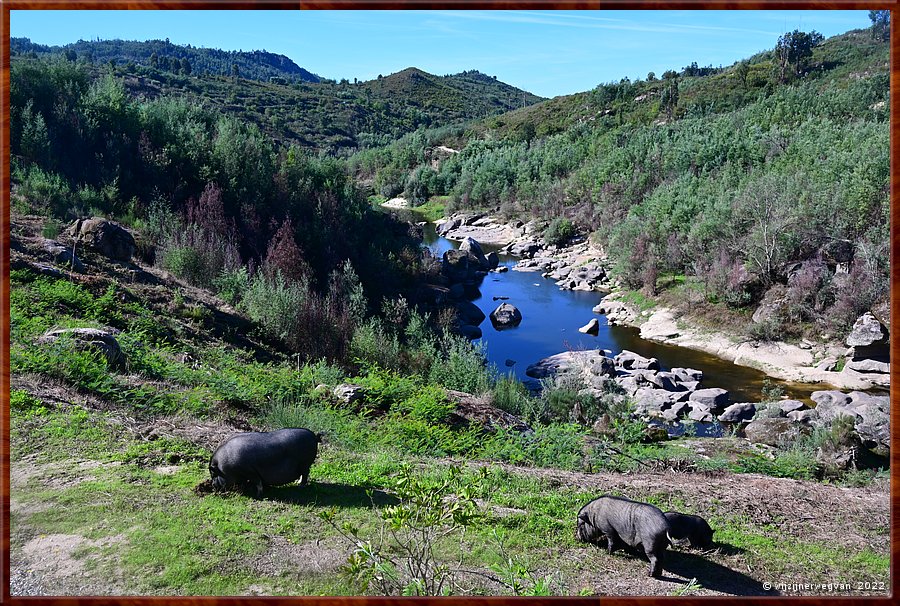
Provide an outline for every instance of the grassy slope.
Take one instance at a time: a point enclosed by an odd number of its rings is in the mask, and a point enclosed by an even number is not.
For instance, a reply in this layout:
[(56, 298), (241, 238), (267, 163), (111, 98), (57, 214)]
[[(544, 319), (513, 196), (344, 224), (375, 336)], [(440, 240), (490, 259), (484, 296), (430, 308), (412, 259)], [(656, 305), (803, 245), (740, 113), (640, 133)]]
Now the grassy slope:
[[(350, 594), (358, 590), (339, 572), (351, 549), (317, 516), (324, 508), (336, 507), (339, 520), (358, 524), (364, 537), (374, 534), (379, 510), (392, 501), (390, 478), (409, 462), (423, 474), (439, 474), (449, 461), (432, 450), (418, 450), (399, 437), (416, 426), (400, 418), (375, 419), (311, 405), (316, 384), (333, 384), (344, 378), (322, 367), (297, 371), (268, 344), (255, 343), (252, 330), (218, 300), (151, 270), (152, 279), (131, 283), (121, 266), (87, 256), (88, 274), (57, 279), (35, 276), (33, 262), (44, 258), (36, 238), (40, 219), (14, 218), (12, 296), (11, 507), (13, 590), (30, 585), (49, 593), (228, 594)], [(764, 581), (886, 580), (888, 568), (888, 498), (886, 481), (853, 488), (727, 472), (717, 449), (729, 440), (669, 446), (669, 457), (654, 463), (661, 451), (643, 446), (647, 462), (628, 473), (567, 471), (493, 464), (479, 497), (486, 515), (459, 538), (439, 544), (440, 556), (473, 572), (463, 579), (472, 592), (498, 593), (502, 589), (478, 575), (503, 562), (493, 531), (502, 530), (505, 549), (539, 577), (549, 575), (555, 593), (670, 594), (696, 576), (704, 594), (756, 594)], [(235, 494), (211, 495), (196, 492), (212, 449), (232, 432), (274, 423), (270, 401), (283, 401), (286, 414), (331, 429), (307, 489), (291, 486), (272, 489), (261, 502)], [(645, 561), (575, 543), (572, 518), (582, 503), (606, 491), (707, 517), (717, 532), (719, 550), (709, 554), (680, 551), (670, 555), (664, 580), (645, 579)], [(95, 358), (63, 347), (54, 351), (35, 345), (33, 340), (50, 326), (115, 325), (131, 365), (125, 373), (112, 373)], [(563, 461), (573, 453), (561, 452), (544, 458)], [(701, 464), (704, 449), (712, 464)]]

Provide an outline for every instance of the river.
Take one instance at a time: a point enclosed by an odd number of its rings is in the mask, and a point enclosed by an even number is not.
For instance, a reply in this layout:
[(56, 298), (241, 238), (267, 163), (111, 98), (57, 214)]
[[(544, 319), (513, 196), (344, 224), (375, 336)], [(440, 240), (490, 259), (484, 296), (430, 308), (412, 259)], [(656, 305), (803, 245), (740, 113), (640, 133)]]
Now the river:
[[(626, 349), (647, 357), (656, 357), (664, 371), (676, 366), (703, 370), (702, 387), (719, 387), (729, 391), (731, 402), (757, 402), (763, 399), (765, 382), (779, 386), (787, 396), (811, 403), (809, 396), (814, 391), (829, 388), (823, 385), (790, 383), (768, 377), (765, 373), (696, 350), (640, 339), (638, 328), (608, 325), (604, 315), (596, 314), (591, 310), (603, 299), (603, 293), (560, 290), (552, 280), (541, 277), (539, 272), (512, 270), (517, 258), (501, 254), (501, 264), (511, 269), (505, 273), (488, 273), (480, 287), (480, 296), (471, 300), (488, 316), (503, 301), (493, 299), (502, 296), (521, 311), (523, 319), (518, 327), (497, 331), (487, 318), (480, 326), (488, 360), (502, 372), (513, 372), (520, 380), (528, 380), (525, 371), (529, 365), (545, 357), (569, 350), (596, 349), (609, 349), (615, 354)], [(439, 258), (446, 250), (457, 248), (458, 244), (437, 235), (432, 224), (425, 223), (423, 241)], [(600, 327), (598, 336), (583, 335), (577, 330), (593, 318), (598, 319)], [(497, 248), (483, 245), (486, 253)]]

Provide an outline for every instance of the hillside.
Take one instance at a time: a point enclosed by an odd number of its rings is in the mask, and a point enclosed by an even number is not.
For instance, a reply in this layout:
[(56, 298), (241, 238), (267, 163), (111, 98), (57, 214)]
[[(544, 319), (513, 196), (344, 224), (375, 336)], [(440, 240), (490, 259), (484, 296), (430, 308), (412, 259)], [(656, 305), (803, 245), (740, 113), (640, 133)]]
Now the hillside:
[[(378, 557), (394, 558), (392, 546), (379, 538), (379, 529), (395, 520), (400, 545), (427, 546), (430, 566), (448, 565), (448, 592), (459, 595), (788, 595), (798, 574), (814, 583), (840, 578), (873, 578), (871, 585), (830, 591), (845, 594), (884, 594), (889, 562), (889, 500), (887, 476), (859, 473), (845, 486), (811, 480), (806, 450), (770, 462), (739, 438), (684, 439), (642, 444), (626, 416), (619, 419), (610, 443), (571, 423), (534, 421), (529, 433), (493, 407), (504, 392), (498, 388), (477, 399), (447, 389), (468, 386), (483, 370), (461, 350), (434, 365), (439, 374), (429, 374), (421, 362), (430, 355), (426, 340), (402, 363), (410, 374), (384, 370), (371, 360), (358, 370), (320, 362), (299, 365), (238, 308), (143, 261), (115, 262), (82, 243), (73, 247), (64, 232), (56, 236), (66, 250), (75, 250), (85, 267), (76, 272), (46, 251), (44, 218), (13, 214), (11, 236), (11, 593), (15, 595), (340, 595), (415, 592), (417, 586), (344, 572), (348, 564), (370, 570), (351, 533), (371, 542)], [(666, 555), (664, 578), (648, 580), (645, 560), (620, 552), (614, 555), (574, 540), (573, 525), (579, 507), (601, 493), (613, 493), (704, 516), (717, 531), (712, 551), (675, 547)], [(268, 488), (261, 500), (236, 492), (210, 493), (208, 459), (218, 444), (237, 432), (300, 425), (326, 434), (307, 485)], [(113, 337), (122, 358), (73, 338), (40, 338), (53, 327), (100, 329)], [(422, 328), (384, 326), (380, 338), (356, 350), (363, 359), (404, 331), (411, 335)], [(423, 535), (407, 526), (402, 511), (436, 516)], [(440, 574), (429, 567), (417, 577), (429, 582)], [(800, 475), (800, 479), (761, 476), (759, 472)], [(349, 383), (362, 400), (346, 398)]]
[(265, 81), (275, 78), (295, 82), (319, 82), (321, 78), (296, 64), (285, 56), (264, 51), (230, 51), (173, 44), (166, 40), (135, 41), (113, 40), (80, 41), (62, 46), (50, 46), (33, 43), (29, 38), (10, 38), (10, 54), (26, 54), (79, 57), (93, 63), (104, 64), (113, 61), (120, 64), (134, 64), (179, 73), (184, 70), (184, 59), (188, 62), (188, 72), (200, 75), (239, 75), (244, 78)]
[[(181, 46), (155, 40), (147, 43), (115, 41), (80, 42), (62, 47), (39, 46), (22, 39), (14, 39), (12, 63), (17, 66), (40, 65), (67, 60), (86, 72), (88, 79), (99, 79), (109, 72), (124, 82), (132, 97), (147, 99), (180, 97), (255, 124), (276, 143), (332, 153), (348, 153), (356, 149), (383, 145), (422, 127), (439, 127), (501, 113), (515, 107), (538, 102), (541, 98), (474, 71), (439, 77), (413, 68), (367, 82), (333, 81), (310, 74), (283, 56), (258, 51), (238, 53)], [(191, 65), (186, 71), (181, 63), (183, 58)], [(157, 58), (154, 66), (148, 58), (155, 53)]]
[[(804, 63), (781, 68), (775, 51), (764, 52), (725, 68), (691, 66), (645, 80), (610, 82), (583, 93), (553, 99), (472, 123), (464, 130), (433, 130), (406, 137), (380, 149), (362, 150), (350, 160), (355, 174), (388, 198), (401, 192), (417, 205), (432, 200), (449, 212), (466, 209), (491, 212), (511, 221), (538, 218), (548, 229), (548, 241), (565, 223), (606, 250), (621, 286), (655, 296), (713, 326), (725, 323), (740, 339), (844, 339), (857, 316), (886, 303), (888, 294), (889, 116), (889, 45), (863, 29), (818, 42)], [(429, 150), (443, 144), (460, 151), (438, 164), (429, 157)]]

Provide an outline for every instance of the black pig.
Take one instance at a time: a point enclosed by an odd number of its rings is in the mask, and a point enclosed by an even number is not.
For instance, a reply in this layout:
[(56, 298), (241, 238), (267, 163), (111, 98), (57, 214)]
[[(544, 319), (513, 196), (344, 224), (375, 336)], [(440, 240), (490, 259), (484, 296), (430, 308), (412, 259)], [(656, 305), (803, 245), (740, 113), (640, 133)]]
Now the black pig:
[(688, 539), (692, 548), (709, 548), (712, 544), (713, 531), (707, 522), (701, 517), (695, 515), (683, 514), (673, 511), (669, 511), (664, 514), (668, 521), (671, 529), (670, 534), (671, 539), (676, 540)]
[(666, 518), (658, 508), (649, 504), (641, 503), (624, 498), (605, 495), (586, 504), (577, 514), (576, 535), (580, 541), (596, 544), (605, 536), (609, 553), (622, 546), (641, 547), (650, 561), (649, 576), (657, 577), (661, 574), (663, 555), (670, 542), (668, 536), (669, 524)]
[(252, 432), (237, 434), (220, 445), (212, 456), (209, 466), (213, 486), (220, 490), (230, 486), (246, 487), (250, 485), (255, 486), (257, 498), (261, 496), (264, 487), (285, 484), (301, 478), (301, 486), (307, 483), (311, 466), (317, 454), (320, 437), (308, 429), (288, 428), (269, 432)]

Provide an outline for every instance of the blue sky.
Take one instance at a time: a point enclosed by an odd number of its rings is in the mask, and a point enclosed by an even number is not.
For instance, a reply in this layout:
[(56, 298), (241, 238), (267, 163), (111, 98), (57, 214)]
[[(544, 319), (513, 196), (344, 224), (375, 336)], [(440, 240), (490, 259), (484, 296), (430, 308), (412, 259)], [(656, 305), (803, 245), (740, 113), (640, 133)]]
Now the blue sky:
[(546, 97), (589, 90), (598, 84), (626, 77), (643, 79), (650, 70), (659, 75), (667, 69), (680, 69), (694, 61), (701, 65), (727, 65), (774, 46), (780, 34), (797, 29), (816, 30), (827, 37), (871, 25), (866, 11), (357, 11), (14, 11), (10, 15), (10, 36), (27, 37), (41, 44), (60, 45), (79, 40), (119, 38), (128, 40), (169, 39), (174, 43), (231, 50), (265, 50), (286, 55), (299, 65), (324, 77), (367, 80), (412, 66), (440, 75), (476, 69), (521, 88)]

